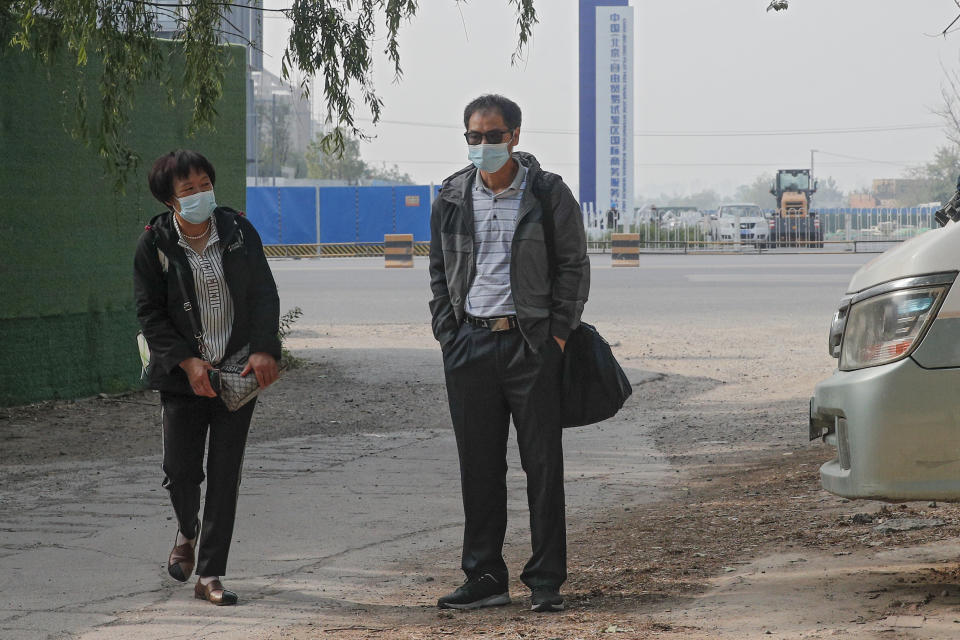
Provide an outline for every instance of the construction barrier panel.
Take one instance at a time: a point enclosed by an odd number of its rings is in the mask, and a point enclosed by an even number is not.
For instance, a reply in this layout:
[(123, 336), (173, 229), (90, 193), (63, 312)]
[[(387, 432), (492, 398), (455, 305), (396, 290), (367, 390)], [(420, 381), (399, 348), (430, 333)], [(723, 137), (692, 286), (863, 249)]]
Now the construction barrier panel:
[(612, 262), (612, 267), (639, 267), (640, 235), (633, 233), (623, 233), (625, 234), (614, 233), (611, 238)]
[(429, 228), (431, 195), (429, 186), (402, 185), (398, 186), (363, 186), (323, 187), (319, 186), (247, 187), (247, 216), (260, 234), (265, 245), (285, 245), (379, 243), (386, 234), (411, 234), (416, 242), (426, 242), (431, 238)]
[(247, 217), (257, 230), (264, 245), (293, 245), (317, 243), (317, 223), (316, 216), (317, 192), (315, 187), (260, 187), (247, 189)]
[(385, 268), (412, 268), (414, 265), (414, 243), (412, 234), (385, 234), (384, 239), (384, 246)]

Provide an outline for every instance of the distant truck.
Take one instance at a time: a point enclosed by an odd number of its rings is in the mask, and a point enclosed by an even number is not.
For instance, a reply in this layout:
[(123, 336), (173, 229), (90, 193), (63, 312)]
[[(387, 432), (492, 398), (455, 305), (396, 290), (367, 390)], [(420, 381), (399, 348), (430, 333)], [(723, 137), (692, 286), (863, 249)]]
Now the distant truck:
[(823, 231), (816, 213), (811, 210), (811, 199), (817, 188), (816, 182), (811, 180), (809, 169), (779, 170), (770, 192), (776, 199), (776, 212), (770, 223), (770, 243), (773, 247), (798, 246), (823, 247)]

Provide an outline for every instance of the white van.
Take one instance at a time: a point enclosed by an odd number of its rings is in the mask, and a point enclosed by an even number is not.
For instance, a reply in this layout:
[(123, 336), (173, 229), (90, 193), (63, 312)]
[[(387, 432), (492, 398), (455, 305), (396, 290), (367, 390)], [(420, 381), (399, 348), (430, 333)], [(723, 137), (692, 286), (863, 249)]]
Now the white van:
[(809, 438), (822, 438), (837, 448), (837, 457), (820, 467), (823, 488), (843, 497), (881, 499), (891, 501), (926, 500), (960, 500), (960, 287), (953, 287), (960, 265), (960, 224), (949, 221), (945, 227), (929, 231), (888, 251), (861, 268), (852, 278), (830, 328), (829, 351), (840, 362), (833, 376), (817, 385), (810, 403)]

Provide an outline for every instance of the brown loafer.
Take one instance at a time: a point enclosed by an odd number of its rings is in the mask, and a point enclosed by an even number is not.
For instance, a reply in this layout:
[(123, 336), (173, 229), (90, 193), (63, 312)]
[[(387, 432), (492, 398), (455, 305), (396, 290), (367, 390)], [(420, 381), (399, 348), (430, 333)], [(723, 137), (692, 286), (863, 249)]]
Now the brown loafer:
[(193, 573), (195, 562), (194, 547), (188, 542), (181, 545), (175, 545), (169, 555), (167, 568), (170, 576), (181, 582), (186, 582)]
[(203, 585), (199, 579), (195, 587), (195, 598), (208, 601), (213, 604), (218, 606), (233, 605), (237, 603), (238, 597), (236, 593), (225, 589), (220, 580), (215, 580), (207, 585)]

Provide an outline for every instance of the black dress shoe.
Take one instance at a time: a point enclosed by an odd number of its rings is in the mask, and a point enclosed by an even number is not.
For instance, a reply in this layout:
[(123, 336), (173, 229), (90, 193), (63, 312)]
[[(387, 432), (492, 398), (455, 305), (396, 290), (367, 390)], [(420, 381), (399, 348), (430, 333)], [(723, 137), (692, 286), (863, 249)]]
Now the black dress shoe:
[(181, 545), (175, 545), (169, 554), (167, 569), (170, 576), (181, 582), (186, 582), (193, 573), (195, 562), (194, 547), (188, 542)]
[(238, 597), (236, 593), (225, 589), (220, 580), (214, 580), (205, 586), (198, 578), (195, 588), (195, 598), (207, 601), (218, 606), (234, 605), (238, 602)]

